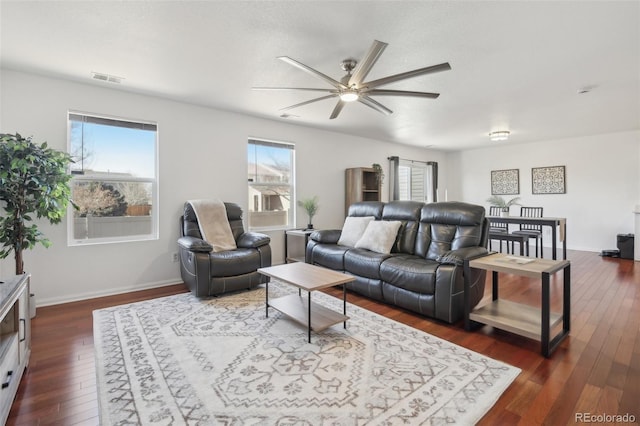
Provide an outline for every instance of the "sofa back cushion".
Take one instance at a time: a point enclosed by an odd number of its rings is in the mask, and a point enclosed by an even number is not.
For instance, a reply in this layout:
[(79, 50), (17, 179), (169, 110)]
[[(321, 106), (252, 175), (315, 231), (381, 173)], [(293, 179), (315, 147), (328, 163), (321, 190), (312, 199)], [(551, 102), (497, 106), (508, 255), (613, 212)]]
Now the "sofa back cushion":
[(382, 213), (382, 220), (389, 221), (399, 221), (401, 222), (395, 242), (391, 250), (392, 253), (399, 253), (414, 254), (416, 238), (420, 221), (421, 213), (424, 203), (413, 201), (392, 201), (384, 205)]
[(485, 210), (482, 206), (459, 202), (441, 202), (426, 204), (422, 209), (415, 247), (415, 254), (428, 259), (435, 260), (439, 256), (449, 251), (465, 247), (478, 246), (482, 245)]
[(373, 216), (376, 220), (380, 220), (382, 216), (383, 209), (385, 204), (383, 202), (373, 201), (365, 201), (363, 202), (357, 202), (350, 205), (348, 211), (348, 216), (362, 217), (369, 216)]

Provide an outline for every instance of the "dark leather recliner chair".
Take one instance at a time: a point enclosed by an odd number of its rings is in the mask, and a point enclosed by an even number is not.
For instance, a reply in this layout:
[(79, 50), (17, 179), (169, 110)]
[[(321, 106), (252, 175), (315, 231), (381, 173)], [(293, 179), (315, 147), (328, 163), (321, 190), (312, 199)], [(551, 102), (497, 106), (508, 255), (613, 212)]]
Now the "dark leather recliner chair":
[(180, 217), (180, 237), (178, 241), (180, 260), (180, 267), (182, 279), (196, 297), (215, 296), (226, 292), (252, 288), (261, 283), (267, 282), (268, 277), (258, 273), (258, 268), (271, 266), (271, 258), (270, 237), (264, 234), (244, 231), (242, 220), (242, 209), (235, 203), (225, 203), (227, 215), (236, 244), (238, 249), (213, 253), (211, 244), (202, 239), (196, 215), (190, 203), (185, 203), (183, 216)]

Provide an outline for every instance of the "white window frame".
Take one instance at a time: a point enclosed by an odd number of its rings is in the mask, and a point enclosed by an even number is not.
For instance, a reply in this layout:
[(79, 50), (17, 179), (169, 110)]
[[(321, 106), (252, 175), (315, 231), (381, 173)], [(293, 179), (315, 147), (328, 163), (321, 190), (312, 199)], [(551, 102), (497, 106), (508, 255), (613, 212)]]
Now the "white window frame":
[(108, 177), (74, 174), (70, 183), (71, 186), (76, 182), (102, 182), (106, 183), (129, 182), (151, 183), (151, 233), (144, 234), (80, 239), (74, 237), (75, 216), (73, 206), (69, 204), (67, 218), (67, 240), (68, 246), (78, 246), (155, 240), (159, 239), (159, 167), (158, 154), (159, 142), (159, 134), (158, 127), (156, 122), (118, 117), (100, 114), (69, 110), (67, 117), (67, 137), (68, 153), (72, 152), (71, 139), (71, 125), (73, 116), (80, 116), (92, 119), (119, 122), (133, 127), (142, 129), (152, 127), (155, 131), (154, 160), (154, 177), (147, 177), (120, 176), (116, 174)]
[[(296, 214), (295, 214), (297, 202), (295, 193), (296, 183), (296, 165), (295, 144), (290, 142), (281, 141), (249, 136), (248, 140), (247, 149), (249, 150), (252, 145), (273, 146), (287, 149), (291, 151), (291, 176), (288, 184), (284, 184), (281, 186), (288, 186), (290, 190), (290, 207), (288, 212), (286, 225), (264, 226), (251, 226), (250, 215), (254, 205), (253, 200), (249, 199), (251, 193), (251, 189), (273, 185), (273, 183), (259, 183), (248, 181), (247, 192), (248, 209), (246, 217), (247, 225), (247, 229), (255, 231), (266, 231), (288, 229), (292, 229), (296, 227)], [(250, 166), (247, 163), (247, 168)]]

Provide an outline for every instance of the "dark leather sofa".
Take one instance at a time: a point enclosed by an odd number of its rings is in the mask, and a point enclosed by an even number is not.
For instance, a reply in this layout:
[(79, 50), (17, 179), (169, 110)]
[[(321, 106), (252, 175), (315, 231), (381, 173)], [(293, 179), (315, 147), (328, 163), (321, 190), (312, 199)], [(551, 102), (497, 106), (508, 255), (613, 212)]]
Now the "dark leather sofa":
[[(389, 203), (375, 202), (362, 202), (351, 204), (348, 216), (374, 216), (376, 220), (393, 220), (402, 221), (395, 241), (389, 255), (363, 249), (337, 245), (342, 230), (320, 230), (311, 234), (306, 250), (306, 262), (354, 275), (357, 280), (347, 284), (347, 288), (360, 294), (440, 320), (453, 323), (463, 318), (464, 308), (464, 259), (486, 254), (489, 223), (485, 216), (485, 207), (459, 202), (443, 202), (426, 204), (412, 201), (394, 201)], [(483, 297), (486, 272), (472, 269), (470, 275), (470, 300), (473, 308)]]
[(264, 234), (244, 231), (242, 220), (242, 209), (235, 203), (224, 203), (231, 228), (237, 246), (235, 250), (212, 252), (212, 246), (202, 238), (196, 216), (190, 203), (185, 203), (183, 216), (180, 217), (180, 237), (178, 241), (181, 275), (184, 282), (195, 296), (200, 297), (215, 296), (226, 292), (252, 288), (267, 281), (268, 277), (258, 273), (258, 268), (271, 266), (271, 256), (270, 237)]

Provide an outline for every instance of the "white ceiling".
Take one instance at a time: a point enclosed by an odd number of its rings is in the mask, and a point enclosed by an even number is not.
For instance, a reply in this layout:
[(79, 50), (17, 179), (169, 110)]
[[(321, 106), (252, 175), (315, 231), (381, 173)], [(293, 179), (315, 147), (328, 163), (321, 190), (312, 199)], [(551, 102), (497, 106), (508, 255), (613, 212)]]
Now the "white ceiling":
[[(65, 78), (278, 120), (371, 138), (447, 150), (467, 149), (493, 144), (486, 135), (492, 130), (511, 130), (510, 144), (549, 140), (640, 129), (640, 1), (500, 1), (197, 1), (0, 1), (1, 67)], [(383, 88), (441, 93), (438, 99), (382, 97), (376, 99), (395, 112), (387, 117), (359, 103), (348, 104), (336, 120), (328, 120), (336, 100), (324, 100), (286, 112), (299, 117), (281, 118), (279, 109), (314, 98), (315, 92), (252, 92), (254, 86), (330, 87), (325, 83), (275, 58), (287, 55), (338, 80), (344, 74), (339, 65), (344, 58), (362, 58), (375, 38), (389, 44), (369, 75), (368, 80), (449, 61), (453, 70), (409, 79)], [(125, 78), (120, 85), (92, 80), (92, 71)], [(590, 93), (577, 94), (582, 87), (591, 87)]]

